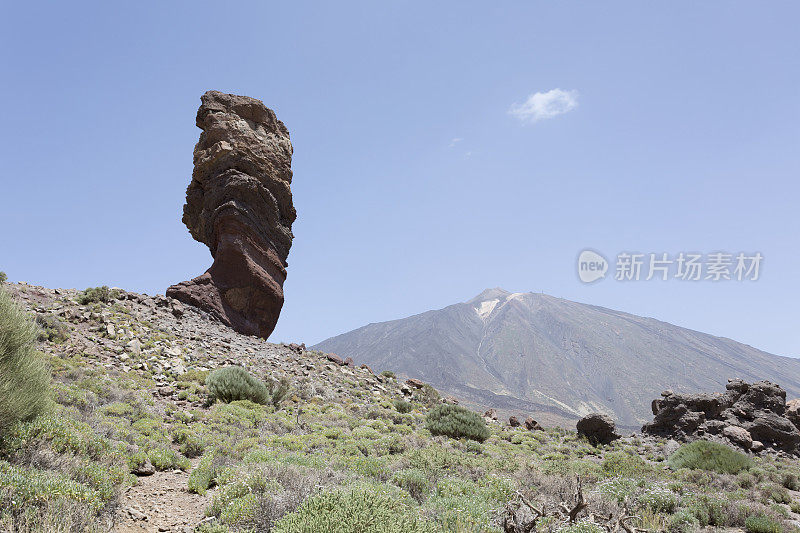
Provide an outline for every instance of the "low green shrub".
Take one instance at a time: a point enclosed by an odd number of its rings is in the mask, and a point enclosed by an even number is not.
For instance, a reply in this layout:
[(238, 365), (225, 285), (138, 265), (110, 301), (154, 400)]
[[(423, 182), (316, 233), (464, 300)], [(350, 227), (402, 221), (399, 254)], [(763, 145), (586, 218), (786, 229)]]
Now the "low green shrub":
[(745, 455), (725, 445), (709, 441), (699, 440), (682, 446), (669, 457), (669, 466), (675, 470), (684, 468), (711, 471), (723, 474), (737, 474), (752, 467), (752, 460)]
[(478, 414), (463, 407), (447, 404), (443, 404), (432, 409), (426, 416), (426, 428), (434, 435), (444, 435), (455, 439), (465, 438), (477, 441), (482, 443), (490, 436), (490, 432), (485, 422)]
[(17, 421), (30, 420), (46, 410), (50, 399), (50, 375), (43, 358), (35, 349), (38, 332), (37, 326), (31, 319), (12, 299), (4, 290), (0, 288), (0, 436)]
[(400, 399), (395, 399), (394, 402), (394, 406), (397, 411), (403, 414), (410, 413), (413, 409), (413, 404), (407, 401)]
[(278, 381), (269, 380), (267, 387), (271, 399), (270, 402), (277, 410), (290, 391), (290, 385), (288, 379), (282, 378)]
[(396, 491), (389, 491), (379, 485), (336, 490), (322, 493), (308, 499), (295, 511), (286, 515), (275, 524), (272, 533), (338, 533), (344, 531), (359, 533), (377, 532), (386, 533), (432, 533), (436, 530), (433, 525), (422, 518), (410, 501), (404, 500)]
[(745, 530), (749, 533), (782, 533), (784, 530), (783, 525), (779, 522), (766, 516), (750, 516), (745, 521)]
[(769, 498), (776, 503), (787, 504), (791, 503), (792, 499), (791, 496), (785, 488), (776, 486), (767, 490), (766, 493)]
[(181, 453), (188, 458), (198, 457), (203, 454), (206, 445), (204, 440), (195, 433), (187, 428), (179, 427), (173, 430), (172, 436), (173, 443), (178, 444)]
[(36, 323), (40, 326), (41, 329), (38, 336), (38, 340), (59, 343), (63, 342), (69, 338), (69, 328), (55, 316), (48, 314), (38, 314), (35, 318)]
[(800, 481), (797, 475), (793, 473), (786, 473), (782, 478), (782, 485), (786, 488), (791, 490), (796, 491), (800, 490)]
[(387, 370), (385, 370), (380, 373), (381, 376), (389, 379), (393, 379), (396, 377), (394, 372)]
[(192, 471), (188, 480), (188, 490), (191, 492), (204, 495), (208, 489), (216, 485), (217, 478), (223, 471), (222, 461), (217, 457), (214, 452), (204, 454), (199, 465)]
[(392, 482), (409, 493), (416, 501), (422, 503), (430, 492), (433, 487), (425, 472), (419, 469), (412, 468), (398, 471), (392, 477)]
[(601, 469), (604, 474), (608, 476), (633, 478), (642, 476), (653, 469), (638, 455), (622, 452), (611, 452), (606, 455), (601, 465)]
[(5, 272), (1, 271), (0, 272), (0, 283), (3, 283), (7, 281), (7, 276)]
[(116, 293), (107, 286), (103, 286), (99, 287), (91, 287), (86, 289), (79, 294), (77, 298), (78, 304), (85, 305), (92, 303), (109, 303), (111, 300), (116, 298)]
[(687, 510), (682, 510), (670, 516), (667, 526), (667, 531), (670, 533), (693, 533), (698, 530), (700, 525), (698, 520), (692, 513)]
[(209, 403), (213, 403), (218, 400), (227, 403), (239, 400), (247, 400), (263, 405), (270, 404), (271, 398), (267, 386), (249, 373), (244, 368), (237, 366), (231, 366), (215, 370), (207, 376), (206, 381), (209, 397)]
[(170, 448), (160, 447), (149, 450), (147, 453), (148, 458), (153, 466), (158, 470), (162, 471), (177, 468), (183, 470), (187, 470), (191, 467), (189, 460)]

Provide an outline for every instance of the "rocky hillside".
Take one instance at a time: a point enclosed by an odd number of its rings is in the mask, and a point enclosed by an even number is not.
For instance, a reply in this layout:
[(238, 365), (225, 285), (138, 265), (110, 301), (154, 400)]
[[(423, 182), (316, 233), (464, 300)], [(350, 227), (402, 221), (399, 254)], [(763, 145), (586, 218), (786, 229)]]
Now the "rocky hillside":
[[(0, 530), (28, 532), (224, 532), (328, 533), (382, 531), (389, 533), (670, 531), (691, 532), (706, 527), (721, 531), (794, 531), (800, 514), (800, 465), (784, 451), (746, 455), (724, 447), (713, 463), (704, 462), (707, 453), (658, 436), (618, 437), (610, 426), (600, 443), (561, 428), (513, 424), (479, 416), (443, 400), (432, 386), (416, 381), (402, 382), (387, 371), (377, 375), (333, 355), (238, 334), (207, 314), (173, 299), (98, 288), (85, 291), (57, 290), (20, 284), (2, 284), (42, 327), (37, 347), (47, 359), (52, 378), (47, 395), (52, 405), (35, 419), (17, 422), (0, 436)], [(240, 364), (252, 376), (273, 386), (259, 402), (212, 397), (214, 371)], [(5, 364), (5, 345), (0, 341), (0, 364)]]
[(492, 407), (518, 413), (533, 413), (544, 422), (571, 425), (579, 417), (593, 411), (608, 413), (626, 427), (634, 428), (651, 419), (650, 402), (664, 390), (695, 392), (723, 389), (728, 378), (738, 377), (747, 381), (770, 380), (781, 384), (791, 398), (800, 397), (800, 361), (773, 355), (743, 344), (647, 318), (534, 293), (510, 293), (501, 289), (489, 289), (469, 301), (393, 321), (371, 324), (321, 342), (313, 347), (377, 367), (390, 365), (403, 374), (430, 382), (435, 386), (481, 407)]

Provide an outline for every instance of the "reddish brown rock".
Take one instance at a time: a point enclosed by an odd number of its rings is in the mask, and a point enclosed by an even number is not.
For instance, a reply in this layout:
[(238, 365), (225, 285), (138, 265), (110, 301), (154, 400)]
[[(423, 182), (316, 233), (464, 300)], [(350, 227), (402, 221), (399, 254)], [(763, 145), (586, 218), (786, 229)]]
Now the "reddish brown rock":
[(337, 355), (332, 353), (329, 353), (325, 355), (327, 360), (336, 364), (340, 366), (344, 366), (345, 362), (342, 358)]
[(527, 417), (524, 423), (526, 428), (527, 429), (532, 431), (539, 430), (543, 430), (543, 427), (535, 420), (531, 417)]
[(169, 288), (166, 295), (208, 312), (240, 333), (268, 338), (275, 327), (284, 301), (283, 284), (286, 278), (287, 258), (293, 237), (291, 226), (296, 217), (290, 189), (292, 147), (287, 129), (261, 101), (252, 98), (209, 91), (202, 96), (196, 122), (203, 131), (194, 151), (194, 169), (184, 208), (183, 221), (194, 238), (208, 246), (214, 259), (212, 266), (202, 275)]
[(521, 424), (519, 420), (516, 416), (510, 416), (509, 421), (509, 425), (512, 427), (519, 427)]
[(406, 384), (417, 389), (421, 389), (426, 385), (422, 381), (415, 378), (410, 378), (406, 380)]

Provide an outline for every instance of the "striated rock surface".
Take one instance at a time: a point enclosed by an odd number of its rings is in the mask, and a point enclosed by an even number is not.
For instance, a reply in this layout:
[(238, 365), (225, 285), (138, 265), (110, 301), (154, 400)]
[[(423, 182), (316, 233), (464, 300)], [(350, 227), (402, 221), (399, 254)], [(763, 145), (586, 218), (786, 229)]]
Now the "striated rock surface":
[(296, 217), (290, 188), (292, 147), (287, 128), (260, 100), (210, 90), (202, 96), (195, 124), (203, 130), (194, 151), (194, 171), (187, 191), (183, 219), (192, 237), (208, 246), (214, 259), (212, 266), (203, 275), (168, 288), (166, 295), (206, 311), (238, 332), (267, 338), (275, 327), (284, 301), (283, 286), (286, 276), (287, 259), (293, 238), (291, 226)]
[(698, 439), (715, 440), (756, 452), (766, 449), (800, 455), (800, 431), (791, 420), (793, 404), (787, 409), (786, 392), (779, 386), (768, 381), (761, 381), (750, 384), (738, 379), (729, 380), (724, 394), (675, 394), (670, 391), (662, 392), (662, 398), (653, 401), (652, 408), (655, 417), (653, 422), (643, 425), (642, 433), (664, 437), (686, 442)]

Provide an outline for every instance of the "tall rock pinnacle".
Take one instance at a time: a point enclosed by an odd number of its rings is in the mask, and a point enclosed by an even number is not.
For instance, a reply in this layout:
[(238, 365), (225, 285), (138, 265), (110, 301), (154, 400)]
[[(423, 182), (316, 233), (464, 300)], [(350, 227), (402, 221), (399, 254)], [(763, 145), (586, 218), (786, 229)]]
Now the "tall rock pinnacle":
[(194, 171), (187, 191), (183, 219), (193, 238), (207, 245), (214, 259), (212, 266), (203, 275), (168, 288), (166, 295), (207, 311), (240, 333), (267, 338), (274, 330), (284, 301), (283, 286), (286, 276), (287, 259), (293, 238), (291, 226), (296, 217), (290, 187), (292, 178), (291, 159), (293, 150), (287, 128), (260, 100), (208, 90), (202, 97), (196, 120), (197, 126), (203, 130), (194, 151)]

